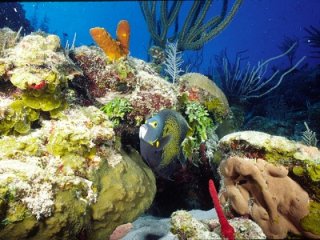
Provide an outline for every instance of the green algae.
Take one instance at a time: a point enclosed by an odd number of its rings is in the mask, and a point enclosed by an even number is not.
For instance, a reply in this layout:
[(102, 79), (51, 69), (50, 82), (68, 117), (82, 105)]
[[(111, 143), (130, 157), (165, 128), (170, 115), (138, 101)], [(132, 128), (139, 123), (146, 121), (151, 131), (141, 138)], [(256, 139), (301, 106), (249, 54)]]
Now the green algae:
[(320, 217), (319, 219), (320, 213), (320, 204), (319, 202), (311, 201), (309, 207), (309, 214), (303, 218), (300, 222), (304, 230), (312, 233), (316, 235), (320, 235)]
[(213, 99), (206, 101), (203, 103), (204, 105), (212, 115), (213, 115), (216, 122), (219, 123), (223, 122), (223, 121), (226, 117), (226, 108), (222, 101), (218, 98), (213, 98)]

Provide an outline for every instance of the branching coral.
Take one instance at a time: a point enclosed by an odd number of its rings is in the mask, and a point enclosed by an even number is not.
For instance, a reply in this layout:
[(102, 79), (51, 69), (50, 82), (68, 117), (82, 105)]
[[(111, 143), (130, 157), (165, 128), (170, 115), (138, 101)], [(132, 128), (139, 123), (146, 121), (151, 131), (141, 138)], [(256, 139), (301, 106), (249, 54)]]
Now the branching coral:
[(97, 44), (104, 52), (108, 57), (109, 59), (113, 61), (125, 56), (129, 53), (130, 28), (129, 23), (125, 20), (123, 20), (118, 23), (117, 30), (116, 35), (117, 33), (117, 38), (115, 41), (108, 32), (103, 28), (98, 27), (92, 28), (90, 29), (90, 33), (93, 38)]
[(309, 35), (307, 36), (308, 40), (308, 44), (309, 43), (311, 47), (315, 49), (316, 50), (312, 52), (315, 53), (315, 55), (311, 57), (318, 58), (320, 58), (320, 50), (319, 52), (320, 46), (320, 29), (315, 27), (311, 25), (309, 28), (304, 28), (305, 30)]
[[(206, 21), (204, 21), (208, 12), (209, 14), (212, 4), (212, 0), (206, 0), (204, 1), (194, 1), (187, 14), (183, 25), (179, 30), (178, 22), (179, 14), (184, 1), (173, 1), (169, 9), (168, 5), (168, 1), (162, 1), (160, 4), (160, 20), (157, 19), (157, 1), (140, 1), (140, 6), (152, 38), (156, 45), (164, 48), (168, 39), (172, 41), (178, 40), (178, 50), (193, 50), (200, 49), (205, 43), (219, 34), (231, 21), (238, 10), (243, 0), (235, 0), (228, 14), (228, 1), (224, 0), (222, 6), (219, 16), (215, 16)], [(171, 32), (170, 29), (175, 22), (175, 30), (173, 36), (169, 37), (167, 33)]]
[(306, 57), (305, 56), (301, 58), (293, 65), (288, 69), (284, 71), (281, 71), (278, 69), (271, 75), (267, 77), (265, 76), (268, 71), (268, 65), (274, 61), (283, 57), (289, 54), (296, 48), (297, 42), (293, 44), (284, 52), (278, 55), (263, 61), (259, 61), (256, 66), (252, 66), (252, 68), (248, 62), (245, 70), (241, 69), (241, 57), (237, 55), (235, 62), (231, 64), (225, 53), (217, 57), (217, 61), (218, 65), (217, 71), (222, 83), (222, 87), (225, 93), (230, 99), (243, 101), (245, 100), (262, 97), (268, 94), (277, 88), (282, 82), (285, 77), (293, 71), (303, 62)]
[(227, 219), (224, 214), (221, 206), (220, 203), (218, 196), (213, 180), (209, 180), (209, 191), (215, 207), (215, 209), (217, 213), (221, 227), (221, 232), (223, 237), (227, 238), (229, 240), (234, 240), (235, 231), (233, 227), (229, 224)]

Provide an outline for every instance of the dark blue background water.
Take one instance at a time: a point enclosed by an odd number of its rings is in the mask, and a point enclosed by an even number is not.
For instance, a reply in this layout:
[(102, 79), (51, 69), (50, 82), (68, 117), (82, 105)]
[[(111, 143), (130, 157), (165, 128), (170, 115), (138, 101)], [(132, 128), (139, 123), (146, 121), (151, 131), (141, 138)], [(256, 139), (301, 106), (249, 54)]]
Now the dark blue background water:
[[(266, 59), (278, 54), (281, 52), (278, 47), (286, 36), (293, 37), (298, 37), (300, 41), (297, 57), (310, 54), (311, 49), (308, 45), (304, 28), (312, 25), (318, 28), (320, 27), (320, 0), (244, 0), (244, 2), (231, 24), (215, 38), (206, 44), (203, 50), (204, 60), (200, 70), (204, 73), (210, 64), (210, 60), (223, 49), (228, 48), (228, 53), (231, 57), (236, 52), (242, 50), (247, 50), (246, 55), (249, 61), (254, 64), (261, 59)], [(126, 19), (130, 22), (131, 28), (131, 35), (130, 48), (131, 56), (139, 58), (146, 59), (149, 39), (149, 35), (146, 24), (141, 13), (138, 2), (134, 1), (123, 1), (111, 2), (27, 2), (23, 3), (27, 18), (29, 19), (39, 27), (45, 19), (49, 32), (58, 34), (64, 42), (66, 38), (71, 42), (74, 34), (77, 33), (76, 46), (93, 44), (92, 38), (89, 34), (89, 28), (98, 26), (106, 28), (115, 37), (116, 26), (120, 19)], [(218, 6), (222, 1), (220, 0), (213, 3), (213, 9), (219, 9)], [(314, 59), (308, 58), (307, 61), (313, 65), (317, 63), (318, 59)], [(282, 63), (284, 67), (288, 62), (285, 58)], [(187, 5), (191, 5), (193, 1), (189, 1)], [(212, 16), (215, 10), (211, 10)]]

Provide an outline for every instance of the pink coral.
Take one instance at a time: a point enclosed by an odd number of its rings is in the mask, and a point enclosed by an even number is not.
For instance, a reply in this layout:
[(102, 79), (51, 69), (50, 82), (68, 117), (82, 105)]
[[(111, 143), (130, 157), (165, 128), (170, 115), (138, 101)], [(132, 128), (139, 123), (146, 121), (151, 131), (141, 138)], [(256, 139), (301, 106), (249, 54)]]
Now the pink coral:
[(109, 239), (110, 240), (119, 240), (121, 239), (129, 233), (133, 226), (132, 223), (125, 223), (127, 224), (123, 224), (117, 227), (110, 236)]

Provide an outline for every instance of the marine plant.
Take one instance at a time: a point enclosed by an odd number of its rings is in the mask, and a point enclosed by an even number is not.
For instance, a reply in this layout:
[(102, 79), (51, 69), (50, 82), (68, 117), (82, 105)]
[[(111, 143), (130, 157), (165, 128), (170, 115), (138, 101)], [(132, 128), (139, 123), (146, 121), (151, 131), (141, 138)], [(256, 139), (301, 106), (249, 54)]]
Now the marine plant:
[(278, 48), (284, 53), (285, 52), (292, 46), (294, 45), (295, 47), (285, 56), (287, 56), (291, 67), (293, 66), (293, 61), (296, 57), (297, 50), (299, 46), (299, 39), (296, 37), (295, 36), (291, 37), (285, 36), (282, 42), (279, 46)]
[(320, 50), (319, 52), (320, 46), (320, 29), (315, 27), (311, 25), (309, 28), (304, 28), (307, 33), (310, 34), (306, 37), (308, 40), (308, 42), (312, 48), (316, 49), (313, 53), (317, 54), (311, 57), (316, 58), (320, 58)]
[(201, 104), (195, 101), (191, 101), (186, 104), (186, 108), (185, 113), (187, 116), (188, 122), (193, 131), (196, 135), (199, 141), (202, 142), (206, 141), (208, 137), (207, 138), (207, 133), (208, 129), (213, 127), (213, 122), (211, 118), (209, 117), (209, 113), (205, 107)]
[(172, 82), (173, 83), (177, 82), (180, 74), (184, 72), (181, 68), (183, 61), (181, 52), (179, 52), (177, 48), (178, 46), (178, 42), (174, 42), (172, 43), (168, 42), (166, 46), (166, 50), (165, 51), (166, 57), (164, 63), (163, 62), (165, 72)]
[(129, 101), (126, 99), (117, 97), (115, 98), (103, 106), (101, 109), (110, 119), (113, 122), (114, 126), (118, 126), (120, 123), (120, 121), (124, 119), (125, 115), (133, 110), (133, 108)]
[[(204, 1), (194, 1), (187, 14), (182, 27), (179, 27), (179, 14), (182, 6), (185, 1), (173, 1), (169, 8), (169, 1), (161, 1), (158, 5), (158, 1), (139, 1), (141, 10), (143, 14), (149, 30), (152, 39), (155, 44), (156, 45), (164, 49), (167, 42), (167, 40), (173, 41), (177, 41), (178, 45), (177, 49), (180, 51), (189, 50), (196, 50), (202, 48), (204, 44), (219, 34), (231, 21), (240, 7), (242, 0), (235, 0), (228, 14), (229, 1), (225, 0), (223, 1), (221, 10), (219, 16), (214, 16), (205, 21), (207, 15), (211, 10), (212, 0), (206, 0)], [(158, 7), (160, 7), (160, 20), (158, 17)], [(174, 32), (172, 36), (168, 36), (170, 32)]]
[(90, 29), (90, 33), (92, 37), (99, 47), (101, 48), (111, 61), (118, 60), (119, 58), (127, 56), (129, 52), (130, 27), (128, 21), (124, 20), (121, 20), (118, 24), (116, 34), (117, 38), (113, 39), (109, 33), (103, 28), (98, 27), (92, 28)]
[(222, 84), (222, 88), (224, 92), (229, 98), (229, 100), (244, 101), (249, 99), (260, 98), (268, 94), (272, 91), (276, 89), (282, 82), (285, 77), (297, 68), (306, 57), (304, 56), (297, 61), (294, 65), (285, 71), (281, 71), (278, 69), (271, 75), (267, 77), (265, 76), (268, 71), (268, 67), (270, 63), (285, 56), (295, 49), (297, 43), (294, 43), (287, 51), (263, 61), (259, 61), (256, 66), (252, 66), (252, 68), (248, 62), (245, 69), (241, 69), (241, 57), (237, 56), (234, 63), (231, 63), (226, 54), (221, 54), (223, 55), (217, 58), (217, 66), (221, 63), (223, 68), (217, 67), (217, 71)]
[(306, 126), (306, 132), (305, 130), (302, 134), (302, 139), (303, 143), (309, 146), (315, 146), (316, 148), (317, 144), (318, 140), (317, 141), (316, 133), (314, 131), (310, 130), (310, 129), (306, 122), (304, 122), (305, 128)]
[(204, 143), (208, 138), (207, 133), (214, 127), (213, 120), (210, 118), (209, 113), (205, 107), (201, 103), (194, 101), (187, 101), (185, 107), (185, 112), (186, 118), (190, 128), (190, 130), (182, 144), (183, 151), (184, 155), (188, 158), (192, 158), (193, 163), (196, 164), (199, 158), (197, 155), (200, 148), (201, 143)]

